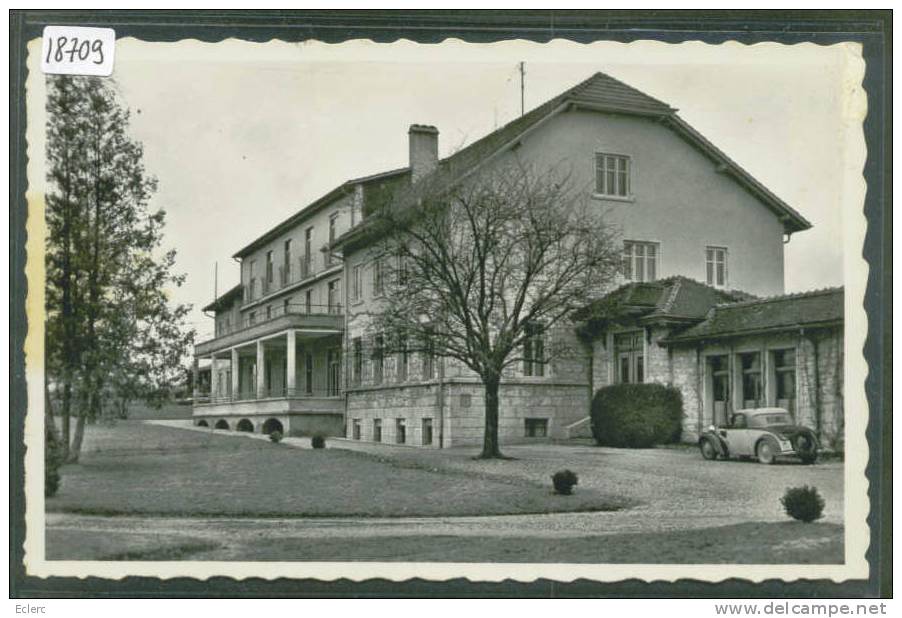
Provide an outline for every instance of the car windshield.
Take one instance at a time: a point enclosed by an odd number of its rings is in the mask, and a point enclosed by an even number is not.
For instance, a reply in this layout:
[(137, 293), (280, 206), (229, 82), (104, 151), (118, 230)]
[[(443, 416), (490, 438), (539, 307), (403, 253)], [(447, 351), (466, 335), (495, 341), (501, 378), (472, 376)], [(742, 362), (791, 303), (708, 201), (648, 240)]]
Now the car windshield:
[(788, 413), (773, 412), (775, 413), (765, 413), (753, 415), (750, 420), (750, 425), (756, 427), (762, 427), (778, 425), (789, 425), (793, 423)]

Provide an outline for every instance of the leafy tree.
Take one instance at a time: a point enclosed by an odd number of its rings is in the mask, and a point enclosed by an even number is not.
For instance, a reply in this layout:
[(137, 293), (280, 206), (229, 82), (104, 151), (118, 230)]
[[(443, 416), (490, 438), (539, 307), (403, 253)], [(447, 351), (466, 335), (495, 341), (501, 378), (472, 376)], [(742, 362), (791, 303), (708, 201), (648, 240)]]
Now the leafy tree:
[[(48, 190), (45, 204), (49, 231), (47, 250), (47, 376), (57, 388), (61, 402), (62, 428), (61, 443), (69, 462), (78, 461), (86, 420), (101, 416), (105, 390), (113, 388), (129, 398), (154, 398), (173, 378), (193, 338), (184, 321), (189, 307), (169, 304), (168, 290), (183, 283), (184, 277), (172, 274), (175, 252), (162, 250), (165, 211), (150, 209), (149, 202), (156, 189), (156, 180), (145, 173), (142, 145), (128, 136), (129, 113), (122, 106), (108, 80), (86, 77), (48, 76), (47, 131)], [(77, 424), (70, 441), (69, 417), (77, 408)]]
[(481, 458), (502, 457), (498, 440), (499, 388), (506, 370), (517, 363), (536, 361), (539, 344), (543, 347), (539, 363), (579, 353), (572, 345), (571, 312), (608, 289), (620, 265), (621, 252), (614, 229), (606, 223), (596, 204), (588, 203), (588, 192), (574, 186), (570, 175), (554, 168), (541, 173), (531, 166), (514, 163), (459, 179), (442, 170), (387, 198), (373, 212), (371, 257), (378, 261), (385, 274), (385, 301), (374, 307), (369, 318), (372, 337), (385, 333), (385, 353), (416, 343), (438, 356), (458, 361), (478, 375), (484, 387), (485, 421)]

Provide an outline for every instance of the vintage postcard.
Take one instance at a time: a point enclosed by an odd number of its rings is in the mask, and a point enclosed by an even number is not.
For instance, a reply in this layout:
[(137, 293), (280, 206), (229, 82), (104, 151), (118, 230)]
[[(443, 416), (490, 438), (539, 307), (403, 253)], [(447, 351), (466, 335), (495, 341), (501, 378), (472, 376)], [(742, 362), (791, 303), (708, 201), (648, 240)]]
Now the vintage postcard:
[(146, 41), (62, 30), (28, 43), (27, 531), (24, 562), (28, 575), (360, 579), (591, 580), (859, 579), (868, 577), (868, 500), (863, 300), (868, 272), (864, 259), (865, 65), (859, 45), (620, 42), (379, 43)]

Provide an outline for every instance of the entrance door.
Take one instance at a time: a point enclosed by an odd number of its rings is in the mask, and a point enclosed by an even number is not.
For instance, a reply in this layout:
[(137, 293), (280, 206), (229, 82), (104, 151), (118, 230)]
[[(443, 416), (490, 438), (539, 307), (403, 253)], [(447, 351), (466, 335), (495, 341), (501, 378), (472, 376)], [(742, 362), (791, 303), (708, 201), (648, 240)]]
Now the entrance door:
[(711, 396), (713, 415), (713, 424), (719, 427), (727, 425), (730, 411), (730, 378), (728, 356), (724, 355), (708, 356), (708, 364), (710, 379)]
[(341, 352), (340, 348), (328, 349), (328, 396), (337, 396), (340, 394), (341, 358)]

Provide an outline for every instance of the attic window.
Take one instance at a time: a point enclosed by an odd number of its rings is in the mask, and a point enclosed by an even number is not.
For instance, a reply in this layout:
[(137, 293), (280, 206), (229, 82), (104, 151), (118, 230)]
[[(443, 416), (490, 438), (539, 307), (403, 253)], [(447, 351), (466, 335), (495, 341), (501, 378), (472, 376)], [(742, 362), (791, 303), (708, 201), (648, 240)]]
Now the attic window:
[(595, 193), (600, 196), (620, 198), (628, 198), (631, 194), (630, 180), (631, 162), (628, 156), (603, 153), (595, 153), (596, 181)]

